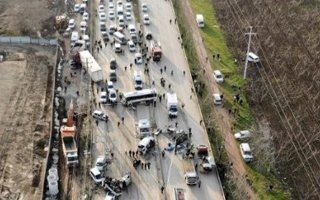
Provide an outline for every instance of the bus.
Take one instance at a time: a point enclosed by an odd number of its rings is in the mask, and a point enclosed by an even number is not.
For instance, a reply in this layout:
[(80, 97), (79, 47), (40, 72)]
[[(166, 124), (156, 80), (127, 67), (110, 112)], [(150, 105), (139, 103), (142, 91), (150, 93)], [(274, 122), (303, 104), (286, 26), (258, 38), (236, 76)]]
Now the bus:
[(149, 103), (157, 100), (157, 92), (156, 90), (152, 88), (153, 89), (145, 89), (137, 91), (123, 93), (121, 100), (122, 103), (127, 106), (130, 105), (134, 105), (140, 103), (144, 103), (142, 102)]

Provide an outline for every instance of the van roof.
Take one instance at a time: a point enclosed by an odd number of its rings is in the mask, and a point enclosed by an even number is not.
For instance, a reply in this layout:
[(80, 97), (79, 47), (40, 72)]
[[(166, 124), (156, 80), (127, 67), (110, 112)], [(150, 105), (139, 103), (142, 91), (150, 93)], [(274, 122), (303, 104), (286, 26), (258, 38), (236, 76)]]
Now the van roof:
[(99, 170), (95, 167), (93, 168), (91, 168), (90, 172), (95, 176), (99, 175), (100, 174), (101, 174)]
[(154, 138), (150, 136), (151, 137), (146, 137), (141, 140), (138, 145), (139, 146), (144, 146), (148, 145), (148, 143), (152, 140), (154, 140)]
[(221, 100), (221, 98), (220, 94), (216, 93), (214, 93), (213, 96), (214, 99), (217, 100)]
[(243, 150), (246, 151), (251, 151), (250, 147), (248, 143), (241, 143), (240, 145)]
[(139, 128), (143, 128), (145, 127), (148, 128), (146, 127), (150, 128), (151, 126), (150, 125), (150, 121), (147, 119), (140, 119), (138, 124)]
[(214, 74), (218, 75), (222, 75), (221, 71), (219, 70), (214, 70)]
[(253, 58), (254, 59), (258, 59), (259, 57), (255, 54), (253, 52), (249, 52), (248, 55), (248, 56)]

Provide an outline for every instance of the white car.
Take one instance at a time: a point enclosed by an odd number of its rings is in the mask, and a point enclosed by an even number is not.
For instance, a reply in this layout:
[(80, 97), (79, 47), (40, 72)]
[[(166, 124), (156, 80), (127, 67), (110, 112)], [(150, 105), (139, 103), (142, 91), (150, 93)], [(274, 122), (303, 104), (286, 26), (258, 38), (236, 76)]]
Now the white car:
[(125, 5), (126, 11), (132, 11), (132, 4), (130, 3), (126, 3)]
[(114, 10), (115, 8), (114, 4), (113, 3), (109, 3), (108, 6), (109, 10)]
[(148, 10), (147, 4), (143, 3), (142, 6), (142, 10), (143, 12), (147, 12)]
[(85, 21), (81, 21), (80, 24), (80, 31), (85, 32), (87, 27), (87, 22)]
[(107, 92), (104, 91), (100, 93), (100, 103), (104, 104), (107, 103)]
[(142, 54), (140, 53), (136, 53), (135, 55), (135, 59), (134, 60), (135, 64), (142, 64), (143, 62)]
[(84, 12), (82, 17), (83, 21), (88, 21), (89, 19), (89, 13), (88, 12)]
[(114, 85), (112, 81), (108, 81), (107, 84), (107, 89), (110, 93), (110, 90), (114, 90)]
[(100, 171), (103, 171), (107, 165), (107, 157), (105, 156), (100, 156), (98, 157), (97, 158), (95, 163), (95, 167)]
[(75, 19), (70, 19), (68, 25), (68, 26), (70, 29), (74, 29), (76, 25), (75, 23)]
[(93, 117), (94, 118), (99, 120), (106, 121), (107, 123), (108, 119), (108, 116), (106, 114), (99, 110), (95, 110), (92, 115)]
[(75, 4), (74, 7), (74, 12), (79, 12), (80, 10), (80, 4)]
[(240, 151), (242, 156), (246, 163), (247, 162), (251, 162), (253, 161), (253, 157), (250, 147), (248, 143), (241, 143), (240, 146)]
[(248, 130), (242, 130), (244, 131), (240, 131), (234, 134), (235, 139), (239, 140), (243, 140), (247, 139), (251, 137), (251, 132)]
[(109, 99), (112, 103), (116, 103), (117, 101), (117, 95), (116, 90), (112, 89), (110, 89), (109, 92)]
[(112, 35), (113, 35), (113, 33), (117, 31), (117, 27), (114, 25), (110, 25), (109, 28), (109, 34)]
[(150, 19), (148, 14), (144, 14), (143, 17), (143, 24), (145, 25), (149, 25), (150, 23)]
[(98, 10), (99, 13), (104, 13), (105, 11), (104, 5), (99, 5)]
[(116, 19), (115, 18), (115, 11), (114, 10), (110, 10), (108, 14), (110, 20)]
[(125, 22), (124, 17), (123, 15), (119, 15), (118, 18), (118, 23), (120, 27), (124, 27), (125, 26)]
[(100, 21), (105, 22), (106, 20), (106, 14), (104, 13), (99, 13), (99, 17)]
[(130, 11), (127, 11), (125, 14), (126, 19), (127, 21), (131, 21), (132, 20), (132, 16)]
[(117, 7), (122, 7), (123, 6), (123, 2), (119, 0), (117, 2)]
[(224, 82), (224, 78), (223, 75), (220, 70), (214, 70), (213, 72), (213, 76), (216, 82), (219, 83), (223, 83)]
[(128, 47), (130, 52), (135, 52), (136, 51), (136, 47), (133, 41), (129, 40), (128, 43)]
[(213, 96), (213, 101), (215, 105), (221, 105), (222, 103), (222, 99), (220, 94), (218, 93), (214, 93)]

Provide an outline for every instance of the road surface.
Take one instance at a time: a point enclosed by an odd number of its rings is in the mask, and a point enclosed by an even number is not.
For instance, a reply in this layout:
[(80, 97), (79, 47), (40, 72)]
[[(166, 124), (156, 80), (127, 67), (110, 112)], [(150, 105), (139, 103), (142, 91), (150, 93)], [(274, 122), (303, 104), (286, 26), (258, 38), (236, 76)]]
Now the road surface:
[[(181, 108), (178, 118), (171, 121), (168, 117), (166, 109), (165, 101), (158, 102), (156, 107), (151, 106), (139, 105), (135, 111), (119, 104), (115, 106), (110, 106), (104, 105), (96, 107), (106, 112), (109, 116), (109, 123), (100, 122), (94, 131), (94, 153), (93, 158), (103, 154), (107, 148), (114, 152), (114, 159), (112, 164), (108, 167), (107, 175), (117, 178), (121, 177), (126, 171), (131, 171), (133, 178), (133, 183), (128, 189), (128, 193), (124, 192), (121, 199), (174, 199), (174, 188), (180, 188), (185, 191), (187, 199), (223, 199), (223, 195), (217, 177), (215, 173), (204, 175), (200, 174), (201, 183), (201, 187), (190, 187), (186, 185), (183, 176), (183, 166), (181, 160), (182, 156), (167, 152), (159, 163), (160, 152), (156, 151), (145, 158), (141, 156), (142, 162), (151, 162), (151, 170), (142, 169), (139, 165), (138, 169), (134, 169), (132, 165), (132, 159), (125, 152), (131, 150), (136, 150), (139, 140), (136, 135), (135, 126), (139, 119), (149, 118), (155, 127), (165, 129), (168, 125), (178, 123), (178, 127), (187, 131), (189, 127), (192, 128), (192, 142), (195, 144), (204, 144), (209, 146), (208, 140), (204, 127), (200, 125), (201, 115), (196, 96), (191, 92), (192, 82), (187, 61), (185, 57), (178, 38), (179, 36), (177, 27), (174, 21), (174, 14), (171, 5), (168, 1), (150, 0), (146, 1), (140, 1), (140, 5), (147, 2), (149, 8), (148, 12), (151, 22), (149, 26), (142, 28), (149, 31), (161, 44), (164, 55), (162, 59), (158, 64), (154, 62), (149, 62), (148, 67), (150, 71), (149, 75), (145, 74), (145, 88), (151, 87), (150, 83), (154, 80), (157, 91), (160, 95), (169, 91), (176, 92), (179, 100), (180, 105), (185, 104), (184, 109)], [(112, 57), (116, 58), (118, 65), (117, 74), (118, 80), (114, 86), (121, 92), (134, 91), (133, 78), (133, 74), (135, 70), (139, 70), (144, 71), (144, 65), (133, 65), (132, 69), (129, 68), (130, 63), (134, 63), (134, 53), (130, 53), (126, 45), (121, 45), (125, 51), (124, 55), (116, 54), (109, 43), (105, 46), (100, 51), (95, 53), (98, 62), (102, 67), (104, 71), (104, 76), (107, 81), (109, 74), (109, 61)], [(166, 147), (170, 139), (165, 135), (158, 135), (159, 146), (161, 150)], [(99, 28), (99, 19), (96, 20), (96, 30), (97, 40), (101, 39)], [(94, 199), (103, 199), (105, 194), (100, 191), (94, 195)], [(162, 88), (159, 81), (162, 76), (166, 81), (166, 87)], [(117, 24), (116, 20), (107, 20), (107, 28), (112, 23)], [(163, 184), (165, 185), (165, 191), (162, 195), (160, 189)], [(99, 100), (99, 95), (95, 87), (95, 97)], [(161, 74), (160, 68), (164, 69), (166, 65), (166, 71)], [(106, 2), (106, 13), (108, 13), (108, 5)], [(120, 121), (124, 116), (124, 124)], [(102, 85), (96, 88), (100, 91)], [(168, 22), (172, 18), (172, 25)], [(171, 84), (171, 89), (168, 88), (168, 84)], [(126, 29), (124, 33), (128, 36)], [(147, 43), (150, 49), (150, 42)], [(135, 23), (133, 19), (130, 23)], [(136, 24), (137, 28), (141, 26)], [(183, 71), (186, 71), (185, 76)]]

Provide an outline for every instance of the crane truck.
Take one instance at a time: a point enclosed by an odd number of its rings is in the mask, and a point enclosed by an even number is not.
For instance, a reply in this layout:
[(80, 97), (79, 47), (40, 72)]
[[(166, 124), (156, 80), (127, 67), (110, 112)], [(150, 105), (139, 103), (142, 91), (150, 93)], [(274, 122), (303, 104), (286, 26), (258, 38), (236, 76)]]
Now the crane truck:
[(74, 167), (78, 165), (79, 164), (78, 151), (76, 140), (76, 127), (73, 119), (74, 115), (74, 108), (72, 100), (67, 114), (67, 121), (65, 125), (62, 125), (60, 129), (62, 144), (64, 156), (66, 160), (66, 163), (68, 167)]

